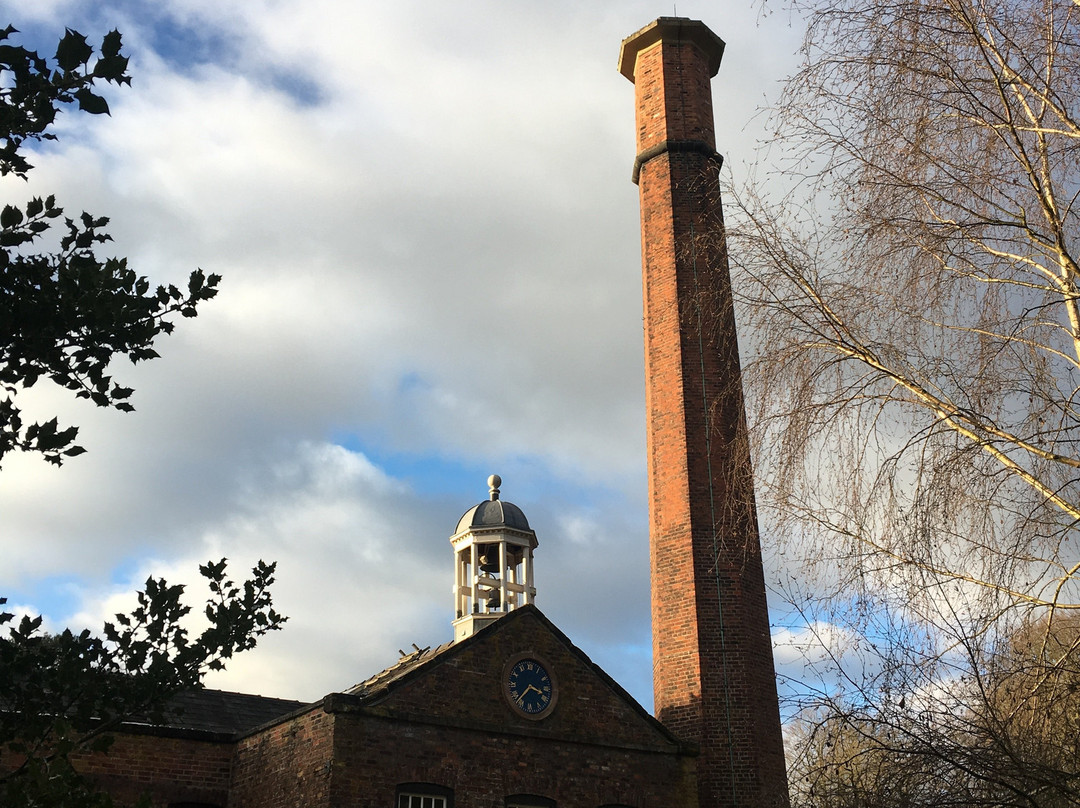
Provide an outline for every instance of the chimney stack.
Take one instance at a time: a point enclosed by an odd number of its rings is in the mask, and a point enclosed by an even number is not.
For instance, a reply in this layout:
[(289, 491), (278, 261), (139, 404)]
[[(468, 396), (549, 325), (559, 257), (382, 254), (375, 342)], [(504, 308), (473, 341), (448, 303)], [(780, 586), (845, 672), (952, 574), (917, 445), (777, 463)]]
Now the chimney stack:
[(662, 17), (622, 42), (619, 71), (635, 84), (637, 140), (634, 181), (639, 185), (642, 231), (655, 712), (659, 720), (679, 737), (698, 746), (698, 805), (758, 808), (788, 805), (785, 764), (741, 383), (739, 357), (719, 190), (720, 155), (716, 154), (710, 81), (719, 68), (725, 44), (700, 21)]

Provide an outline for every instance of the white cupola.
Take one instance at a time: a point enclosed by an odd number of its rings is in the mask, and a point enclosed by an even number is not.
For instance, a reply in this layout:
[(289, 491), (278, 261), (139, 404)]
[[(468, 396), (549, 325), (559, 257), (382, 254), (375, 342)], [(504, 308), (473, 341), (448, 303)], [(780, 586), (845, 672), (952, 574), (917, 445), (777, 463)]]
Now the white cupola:
[(455, 580), (453, 589), (455, 616), (453, 623), (455, 643), (470, 636), (484, 626), (518, 607), (532, 603), (535, 598), (533, 552), (539, 542), (520, 508), (499, 498), (502, 480), (497, 474), (488, 477), (489, 499), (474, 506), (462, 516), (450, 540), (454, 554)]

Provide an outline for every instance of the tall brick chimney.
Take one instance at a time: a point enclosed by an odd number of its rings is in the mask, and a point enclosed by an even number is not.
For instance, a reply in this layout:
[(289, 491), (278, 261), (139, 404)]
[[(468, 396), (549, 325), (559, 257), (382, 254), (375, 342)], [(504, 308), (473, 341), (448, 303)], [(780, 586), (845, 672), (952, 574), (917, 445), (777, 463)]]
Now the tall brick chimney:
[(682, 739), (698, 745), (698, 805), (756, 808), (788, 805), (784, 757), (742, 393), (739, 358), (718, 181), (721, 158), (716, 152), (710, 82), (719, 68), (725, 44), (700, 21), (662, 17), (622, 42), (619, 71), (635, 84), (637, 141), (634, 180), (639, 185), (642, 229), (655, 710), (659, 720)]

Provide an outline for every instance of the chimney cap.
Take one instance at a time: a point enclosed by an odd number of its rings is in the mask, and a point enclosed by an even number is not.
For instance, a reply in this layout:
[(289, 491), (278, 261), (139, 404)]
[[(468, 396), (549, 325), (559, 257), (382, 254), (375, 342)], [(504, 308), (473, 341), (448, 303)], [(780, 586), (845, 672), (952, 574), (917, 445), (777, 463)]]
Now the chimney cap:
[(618, 70), (633, 83), (637, 53), (661, 41), (687, 41), (697, 46), (708, 60), (709, 76), (715, 76), (719, 69), (725, 47), (725, 42), (700, 21), (675, 17), (661, 17), (624, 40), (621, 45)]

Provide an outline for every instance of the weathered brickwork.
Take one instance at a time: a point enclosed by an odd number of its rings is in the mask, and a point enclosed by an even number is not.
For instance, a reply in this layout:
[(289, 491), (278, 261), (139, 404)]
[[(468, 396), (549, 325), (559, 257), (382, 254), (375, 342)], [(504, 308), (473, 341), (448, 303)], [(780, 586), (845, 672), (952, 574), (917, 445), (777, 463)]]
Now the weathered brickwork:
[(428, 723), (413, 724), (365, 715), (351, 715), (339, 718), (333, 805), (382, 808), (394, 805), (395, 786), (404, 782), (427, 782), (452, 789), (457, 808), (504, 808), (506, 796), (524, 793), (554, 799), (559, 806), (589, 808), (612, 804), (657, 808), (693, 805), (696, 791), (691, 758), (637, 750), (589, 746), (532, 734), (496, 733)]
[(322, 709), (321, 704), (316, 704), (307, 712), (249, 735), (237, 742), (229, 808), (299, 808), (322, 808), (332, 804), (329, 800), (330, 780), (332, 769), (335, 725), (334, 716)]
[(75, 767), (112, 796), (119, 806), (133, 805), (141, 795), (148, 795), (156, 808), (185, 803), (225, 806), (228, 799), (233, 743), (149, 734), (120, 733), (114, 736), (114, 741), (107, 754), (85, 754), (72, 757)]
[(654, 687), (657, 718), (677, 735), (700, 746), (699, 797), (701, 806), (781, 806), (787, 803), (785, 770), (749, 453), (746, 440), (738, 350), (718, 186), (719, 157), (715, 155), (710, 82), (718, 67), (724, 45), (699, 22), (664, 17), (624, 42), (621, 67), (636, 87), (639, 185), (641, 203), (651, 538)]

